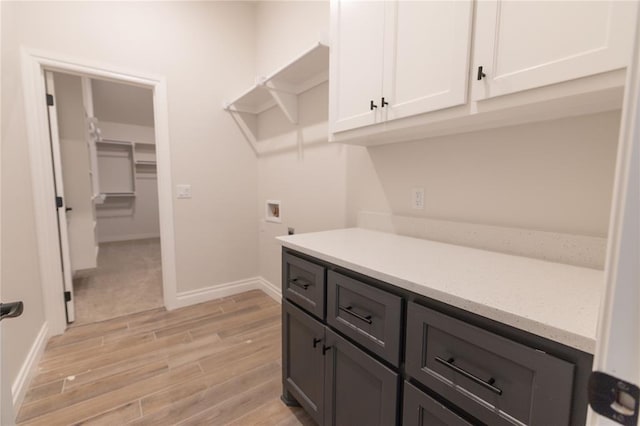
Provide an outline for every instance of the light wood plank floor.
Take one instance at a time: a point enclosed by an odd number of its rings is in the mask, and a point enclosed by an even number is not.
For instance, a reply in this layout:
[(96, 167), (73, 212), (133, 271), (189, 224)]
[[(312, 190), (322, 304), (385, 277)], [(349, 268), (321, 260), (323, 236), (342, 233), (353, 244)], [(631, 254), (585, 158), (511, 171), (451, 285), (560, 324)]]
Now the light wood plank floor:
[(281, 391), (281, 328), (280, 305), (259, 290), (167, 312), (162, 308), (105, 321), (71, 328), (64, 335), (54, 337), (50, 340), (18, 415), (18, 424), (47, 425), (89, 424), (94, 425), (228, 425), (312, 425), (313, 421), (299, 408), (287, 408), (279, 399)]

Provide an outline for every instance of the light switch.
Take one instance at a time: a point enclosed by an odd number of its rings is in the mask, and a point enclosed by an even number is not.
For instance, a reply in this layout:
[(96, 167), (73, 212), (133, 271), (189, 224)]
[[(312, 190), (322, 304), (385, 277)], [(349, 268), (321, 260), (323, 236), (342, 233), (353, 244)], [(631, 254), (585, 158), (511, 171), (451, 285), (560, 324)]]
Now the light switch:
[(191, 186), (192, 185), (183, 184), (181, 184), (176, 186), (177, 192), (177, 198), (180, 199), (185, 199), (190, 198), (192, 197)]

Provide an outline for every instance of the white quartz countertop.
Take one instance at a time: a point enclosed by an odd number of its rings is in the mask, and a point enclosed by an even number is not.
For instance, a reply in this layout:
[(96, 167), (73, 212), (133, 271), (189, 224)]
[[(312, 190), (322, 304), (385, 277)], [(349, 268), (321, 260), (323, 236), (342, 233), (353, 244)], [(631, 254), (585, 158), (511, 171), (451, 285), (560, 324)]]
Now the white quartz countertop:
[(603, 271), (499, 253), (357, 228), (337, 230), (277, 237), (284, 246), (385, 282), (529, 332), (589, 353), (594, 353), (596, 330), (600, 301), (604, 288), (604, 275)]

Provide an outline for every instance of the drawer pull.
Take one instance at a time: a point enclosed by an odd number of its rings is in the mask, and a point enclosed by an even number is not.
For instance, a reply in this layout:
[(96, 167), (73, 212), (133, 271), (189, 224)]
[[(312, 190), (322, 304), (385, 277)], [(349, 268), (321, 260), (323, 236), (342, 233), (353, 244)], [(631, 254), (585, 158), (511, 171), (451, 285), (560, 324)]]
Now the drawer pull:
[(322, 340), (323, 339), (315, 338), (313, 340), (313, 348), (316, 348), (318, 343), (320, 343)]
[(435, 361), (447, 367), (469, 379), (491, 391), (499, 395), (502, 395), (502, 390), (492, 385), (495, 383), (495, 379), (491, 378), (487, 381), (483, 380), (463, 369), (459, 367), (454, 364), (455, 358), (450, 358), (446, 360), (436, 355)]
[(339, 310), (349, 314), (364, 322), (368, 324), (372, 324), (372, 319), (371, 315), (362, 315), (357, 313), (353, 311), (353, 307), (351, 306), (344, 307), (340, 306)]
[(310, 285), (310, 283), (305, 280), (299, 278), (296, 278), (289, 280), (289, 283), (297, 286), (305, 290), (307, 290)]

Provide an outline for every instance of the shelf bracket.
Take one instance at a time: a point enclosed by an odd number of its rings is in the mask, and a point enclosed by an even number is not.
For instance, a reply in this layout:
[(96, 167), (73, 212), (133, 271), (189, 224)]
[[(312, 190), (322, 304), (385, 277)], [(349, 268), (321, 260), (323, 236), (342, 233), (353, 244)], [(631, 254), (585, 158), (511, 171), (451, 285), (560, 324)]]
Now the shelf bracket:
[(259, 150), (257, 144), (257, 128), (256, 119), (255, 115), (234, 110), (232, 107), (228, 107), (227, 110), (230, 114), (237, 125), (240, 129), (243, 135), (247, 141), (250, 145), (256, 155), (259, 155)]
[(284, 113), (288, 120), (293, 124), (298, 124), (298, 95), (290, 93), (286, 90), (279, 87), (278, 84), (272, 81), (269, 81), (263, 84), (267, 90), (268, 90), (275, 101)]

